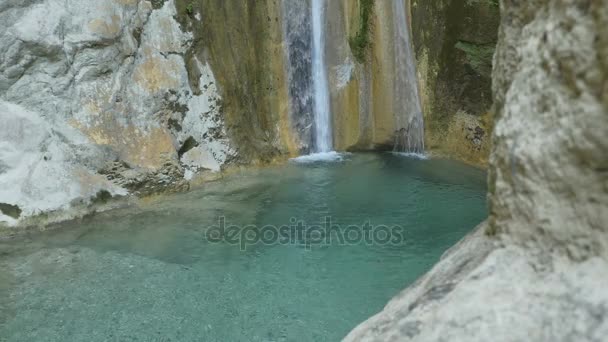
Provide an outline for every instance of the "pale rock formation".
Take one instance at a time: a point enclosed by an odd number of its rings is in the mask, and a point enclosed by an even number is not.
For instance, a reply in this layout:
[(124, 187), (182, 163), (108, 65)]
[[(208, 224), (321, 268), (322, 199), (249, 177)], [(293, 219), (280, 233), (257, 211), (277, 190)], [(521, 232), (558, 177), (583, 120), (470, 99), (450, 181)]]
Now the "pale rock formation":
[[(227, 139), (221, 115), (221, 101), (212, 71), (204, 61), (198, 61), (199, 89), (191, 87), (184, 57), (192, 43), (193, 35), (183, 31), (177, 21), (174, 0), (153, 3), (143, 0), (36, 0), (19, 1), (2, 0), (0, 4), (0, 150), (0, 224), (16, 225), (35, 223), (26, 219), (39, 214), (62, 211), (77, 204), (86, 206), (100, 197), (148, 194), (167, 189), (182, 189), (188, 185), (183, 178), (185, 169), (191, 175), (203, 169), (219, 170), (235, 153)], [(49, 215), (45, 215), (44, 220), (53, 220)]]

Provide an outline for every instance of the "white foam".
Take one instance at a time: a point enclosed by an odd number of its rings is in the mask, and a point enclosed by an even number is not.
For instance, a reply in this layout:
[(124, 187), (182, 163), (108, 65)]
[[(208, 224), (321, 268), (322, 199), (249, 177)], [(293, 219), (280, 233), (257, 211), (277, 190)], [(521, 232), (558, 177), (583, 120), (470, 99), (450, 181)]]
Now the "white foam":
[(329, 152), (325, 152), (315, 153), (294, 158), (293, 157), (290, 161), (297, 163), (305, 163), (326, 162), (339, 162), (343, 161), (345, 156), (350, 154), (348, 153), (339, 153), (335, 151), (331, 151)]
[(399, 156), (417, 159), (424, 160), (426, 160), (430, 158), (425, 154), (421, 153), (405, 152), (390, 152), (393, 154)]

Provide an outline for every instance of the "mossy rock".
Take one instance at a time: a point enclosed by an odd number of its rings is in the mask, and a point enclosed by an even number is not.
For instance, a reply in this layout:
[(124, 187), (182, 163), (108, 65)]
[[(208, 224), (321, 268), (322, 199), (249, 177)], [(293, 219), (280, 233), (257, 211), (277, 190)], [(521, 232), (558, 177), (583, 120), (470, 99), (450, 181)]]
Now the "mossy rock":
[(479, 74), (487, 77), (491, 77), (493, 56), (496, 46), (494, 43), (484, 44), (477, 44), (464, 41), (459, 41), (455, 46), (458, 50), (462, 51), (466, 54), (467, 64), (469, 65)]
[(374, 0), (360, 0), (359, 5), (359, 29), (355, 35), (349, 39), (349, 44), (354, 57), (358, 62), (363, 63), (365, 60), (370, 45), (371, 17), (373, 12)]

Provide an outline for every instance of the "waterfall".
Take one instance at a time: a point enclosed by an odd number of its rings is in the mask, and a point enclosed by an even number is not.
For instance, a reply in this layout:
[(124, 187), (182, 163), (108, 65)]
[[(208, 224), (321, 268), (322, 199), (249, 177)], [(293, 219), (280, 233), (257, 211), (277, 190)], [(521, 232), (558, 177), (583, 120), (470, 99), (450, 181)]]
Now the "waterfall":
[(395, 141), (394, 150), (398, 152), (419, 153), (424, 153), (424, 122), (420, 99), (418, 90), (415, 61), (411, 43), (410, 26), (407, 19), (404, 0), (393, 0), (393, 5), (395, 32), (395, 67), (396, 71), (394, 87), (394, 108), (398, 129), (395, 135)]
[(286, 55), (290, 109), (290, 115), (293, 128), (300, 140), (300, 150), (302, 154), (328, 152), (332, 150), (332, 134), (328, 77), (325, 59), (325, 10), (326, 0), (283, 0), (284, 26), (284, 31), (286, 43)]
[(332, 144), (329, 91), (327, 71), (325, 61), (325, 0), (312, 0), (312, 9), (311, 11), (313, 40), (312, 49), (312, 66), (314, 106), (314, 152), (331, 152)]
[(289, 103), (289, 114), (293, 133), (298, 138), (300, 154), (307, 154), (311, 152), (312, 135), (311, 128), (313, 124), (313, 100), (311, 92), (312, 77), (311, 52), (312, 41), (309, 8), (307, 1), (297, 0), (283, 0), (283, 27), (285, 43), (285, 62), (288, 81)]

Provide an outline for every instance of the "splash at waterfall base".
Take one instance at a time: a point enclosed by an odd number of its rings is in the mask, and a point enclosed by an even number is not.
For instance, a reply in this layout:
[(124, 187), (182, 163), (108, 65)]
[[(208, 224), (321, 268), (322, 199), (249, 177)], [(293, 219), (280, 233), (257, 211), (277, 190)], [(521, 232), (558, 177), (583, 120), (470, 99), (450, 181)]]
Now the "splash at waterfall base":
[(345, 157), (351, 154), (347, 152), (342, 153), (334, 151), (326, 152), (313, 153), (305, 155), (290, 159), (291, 162), (300, 163), (306, 163), (327, 162), (340, 162), (345, 160)]

